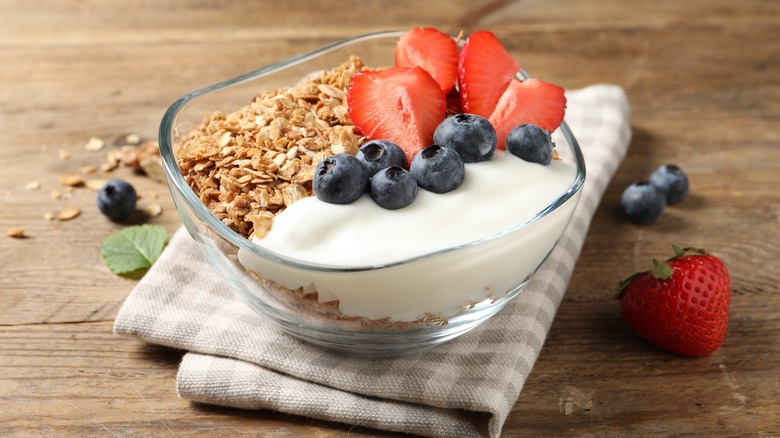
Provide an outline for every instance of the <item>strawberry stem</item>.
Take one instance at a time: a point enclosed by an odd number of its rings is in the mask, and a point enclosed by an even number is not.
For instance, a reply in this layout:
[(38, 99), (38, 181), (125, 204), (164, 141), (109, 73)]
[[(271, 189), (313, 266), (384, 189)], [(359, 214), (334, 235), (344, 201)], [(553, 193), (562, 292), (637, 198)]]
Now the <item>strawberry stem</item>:
[(664, 280), (668, 280), (673, 274), (673, 270), (667, 262), (660, 262), (656, 259), (653, 259), (654, 268), (650, 272), (653, 277), (657, 279)]
[[(664, 262), (660, 262), (656, 259), (653, 259), (654, 268), (648, 271), (654, 278), (661, 280), (667, 280), (671, 278), (673, 274), (673, 270), (668, 263), (680, 257), (691, 254), (704, 255), (709, 253), (706, 250), (693, 247), (687, 247), (683, 248), (673, 244), (672, 247), (675, 254)], [(646, 272), (638, 272), (619, 282), (619, 290), (617, 296), (620, 298), (629, 284), (637, 277), (645, 273)]]
[(691, 254), (700, 255), (705, 255), (709, 253), (704, 249), (699, 248), (691, 247), (680, 248), (679, 246), (673, 244), (672, 247), (675, 253), (675, 255), (668, 259), (667, 258), (667, 262), (673, 260), (682, 256)]

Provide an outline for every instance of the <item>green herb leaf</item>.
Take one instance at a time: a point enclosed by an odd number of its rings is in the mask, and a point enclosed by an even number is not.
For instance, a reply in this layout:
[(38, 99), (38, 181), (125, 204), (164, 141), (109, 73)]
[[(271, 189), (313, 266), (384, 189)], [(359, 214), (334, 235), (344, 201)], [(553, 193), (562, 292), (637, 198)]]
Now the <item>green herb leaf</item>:
[(146, 272), (159, 257), (168, 238), (168, 234), (164, 227), (149, 225), (138, 225), (128, 227), (117, 233), (110, 236), (102, 243), (102, 256), (108, 267), (113, 273), (124, 277), (137, 279), (142, 277)]

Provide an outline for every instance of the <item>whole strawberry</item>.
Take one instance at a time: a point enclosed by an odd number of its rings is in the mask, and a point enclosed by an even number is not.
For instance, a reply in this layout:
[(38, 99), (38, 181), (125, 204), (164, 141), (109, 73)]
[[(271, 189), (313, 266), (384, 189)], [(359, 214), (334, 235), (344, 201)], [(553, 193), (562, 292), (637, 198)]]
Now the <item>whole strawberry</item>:
[(622, 314), (628, 323), (638, 335), (657, 347), (678, 355), (691, 357), (709, 355), (722, 345), (727, 331), (730, 296), (730, 280), (726, 268), (718, 258), (699, 249), (674, 247), (675, 255), (665, 262), (654, 261), (655, 266), (652, 270), (635, 274), (622, 282), (619, 295)]

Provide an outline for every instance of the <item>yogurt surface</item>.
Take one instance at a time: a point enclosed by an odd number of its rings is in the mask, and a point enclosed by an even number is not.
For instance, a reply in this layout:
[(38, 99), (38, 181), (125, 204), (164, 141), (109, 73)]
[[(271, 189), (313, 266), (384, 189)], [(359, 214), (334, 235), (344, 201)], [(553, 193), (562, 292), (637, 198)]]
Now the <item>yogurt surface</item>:
[(257, 245), (276, 253), (305, 262), (338, 267), (380, 266), (423, 255), (491, 236), (530, 219), (533, 215), (552, 203), (569, 188), (576, 175), (576, 167), (571, 163), (554, 160), (547, 166), (527, 162), (511, 154), (498, 152), (490, 161), (466, 164), (466, 175), (462, 185), (455, 190), (444, 194), (437, 194), (421, 189), (412, 205), (396, 210), (386, 210), (379, 206), (366, 193), (357, 201), (347, 205), (328, 204), (312, 197), (299, 200), (275, 217), (271, 230), (263, 239), (253, 239)]

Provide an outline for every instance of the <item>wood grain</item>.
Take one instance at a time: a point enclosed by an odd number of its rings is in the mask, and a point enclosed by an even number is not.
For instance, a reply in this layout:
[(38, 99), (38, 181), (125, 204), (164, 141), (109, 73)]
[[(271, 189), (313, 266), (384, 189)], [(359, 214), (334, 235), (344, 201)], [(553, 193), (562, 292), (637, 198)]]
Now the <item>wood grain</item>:
[[(36, 2), (0, 1), (0, 231), (24, 227), (26, 239), (0, 239), (0, 436), (394, 436), (347, 425), (332, 424), (268, 411), (251, 412), (192, 404), (176, 397), (174, 379), (181, 352), (145, 344), (111, 334), (112, 319), (135, 283), (111, 275), (100, 259), (100, 242), (123, 226), (105, 220), (94, 207), (94, 192), (77, 187), (67, 199), (53, 199), (52, 190), (63, 192), (58, 176), (105, 161), (105, 151), (91, 152), (83, 148), (90, 137), (102, 137), (110, 147), (128, 132), (154, 139), (161, 116), (169, 104), (184, 93), (340, 39), (368, 32), (425, 25), (451, 32), (491, 29), (530, 73), (572, 89), (603, 81), (624, 86), (632, 103), (632, 146), (598, 208), (567, 292), (540, 357), (504, 429), (505, 436), (780, 436), (780, 429), (780, 203), (780, 3), (758, 0), (734, 1), (469, 1), (393, 2), (277, 2), (49, 0)], [(656, 351), (630, 333), (620, 316), (614, 295), (616, 282), (668, 253), (672, 243), (706, 247), (724, 260), (732, 276), (733, 291), (729, 331), (724, 347), (705, 359), (682, 359)], [(650, 227), (629, 225), (618, 208), (621, 189), (668, 161), (682, 166), (691, 180), (691, 196)], [(160, 203), (165, 213), (149, 221), (173, 231), (181, 225), (165, 186), (123, 168), (109, 175), (130, 179), (142, 195), (141, 203)], [(68, 222), (46, 221), (43, 215), (70, 206), (81, 208), (82, 215)], [(33, 192), (24, 187), (35, 180), (41, 187)]]

